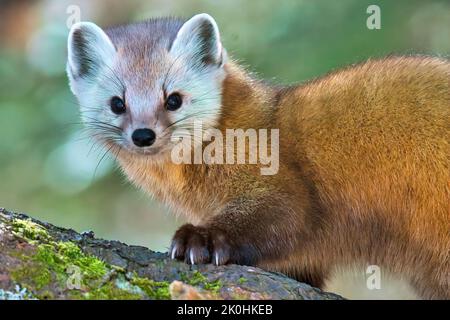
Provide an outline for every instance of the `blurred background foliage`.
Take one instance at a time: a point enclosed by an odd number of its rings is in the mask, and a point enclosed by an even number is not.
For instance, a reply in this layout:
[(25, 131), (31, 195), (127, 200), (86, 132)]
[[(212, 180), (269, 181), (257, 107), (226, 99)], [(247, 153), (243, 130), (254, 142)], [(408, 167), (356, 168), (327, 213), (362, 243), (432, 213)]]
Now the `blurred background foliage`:
[[(36, 217), (59, 225), (80, 230), (93, 230), (98, 236), (147, 246), (156, 250), (165, 250), (176, 227), (183, 222), (168, 214), (168, 210), (128, 184), (111, 161), (105, 158), (97, 168), (102, 155), (80, 132), (78, 109), (68, 87), (65, 72), (68, 9), (71, 4), (80, 7), (81, 19), (93, 21), (101, 26), (106, 26), (166, 15), (189, 17), (200, 12), (207, 12), (215, 17), (221, 30), (224, 44), (231, 56), (240, 61), (262, 77), (286, 84), (313, 78), (337, 68), (373, 57), (378, 57), (393, 53), (422, 53), (446, 56), (450, 53), (450, 0), (423, 1), (417, 0), (389, 1), (343, 0), (339, 1), (325, 0), (188, 0), (184, 1), (166, 0), (108, 0), (52, 0), (42, 1), (0, 0), (0, 206), (30, 213)], [(372, 3), (381, 7), (381, 30), (369, 30), (366, 26), (367, 8)], [(349, 295), (347, 288), (353, 280), (349, 279), (336, 283), (343, 293)]]

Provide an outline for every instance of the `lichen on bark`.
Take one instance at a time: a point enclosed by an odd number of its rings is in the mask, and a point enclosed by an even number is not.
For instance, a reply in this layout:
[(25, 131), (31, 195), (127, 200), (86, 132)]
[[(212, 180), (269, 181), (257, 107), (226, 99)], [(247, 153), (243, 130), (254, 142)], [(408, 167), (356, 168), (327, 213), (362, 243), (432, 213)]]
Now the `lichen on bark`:
[(23, 214), (13, 213), (0, 208), (0, 299), (342, 299), (339, 295), (323, 292), (306, 284), (298, 282), (283, 275), (269, 272), (253, 267), (232, 265), (215, 267), (211, 265), (192, 266), (172, 260), (164, 253), (158, 253), (139, 246), (130, 246), (120, 242), (98, 239), (91, 233), (78, 233), (73, 230), (60, 228), (31, 218)]

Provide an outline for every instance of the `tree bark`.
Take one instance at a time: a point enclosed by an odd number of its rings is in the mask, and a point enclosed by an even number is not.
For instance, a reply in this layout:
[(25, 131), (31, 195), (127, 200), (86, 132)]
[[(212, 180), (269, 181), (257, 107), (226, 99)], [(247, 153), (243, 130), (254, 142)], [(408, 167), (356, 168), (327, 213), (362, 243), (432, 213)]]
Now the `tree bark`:
[(192, 266), (170, 259), (167, 254), (152, 251), (144, 247), (127, 245), (118, 241), (103, 240), (95, 238), (93, 233), (78, 233), (74, 230), (61, 228), (29, 217), (23, 214), (13, 213), (0, 208), (0, 299), (302, 299), (343, 299), (340, 296), (322, 291), (278, 273), (268, 272), (255, 267), (232, 265), (221, 266), (205, 265)]

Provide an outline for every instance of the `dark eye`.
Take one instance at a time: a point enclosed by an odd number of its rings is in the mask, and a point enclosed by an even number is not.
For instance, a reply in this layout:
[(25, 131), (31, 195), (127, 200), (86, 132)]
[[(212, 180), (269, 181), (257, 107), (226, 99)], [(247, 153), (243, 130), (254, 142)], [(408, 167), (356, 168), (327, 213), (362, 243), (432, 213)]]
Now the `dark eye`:
[(119, 115), (125, 113), (126, 109), (125, 103), (124, 102), (120, 97), (114, 96), (115, 97), (111, 98), (110, 105), (112, 112)]
[(166, 106), (167, 110), (172, 111), (176, 110), (181, 107), (182, 103), (182, 99), (180, 95), (181, 94), (175, 93), (168, 95), (166, 102)]

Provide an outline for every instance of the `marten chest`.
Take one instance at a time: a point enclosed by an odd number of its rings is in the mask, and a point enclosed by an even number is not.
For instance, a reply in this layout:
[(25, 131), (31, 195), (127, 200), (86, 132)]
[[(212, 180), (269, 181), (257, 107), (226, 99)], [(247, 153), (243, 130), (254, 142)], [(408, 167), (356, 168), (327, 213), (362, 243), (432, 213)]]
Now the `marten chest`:
[(219, 211), (226, 201), (229, 189), (228, 185), (229, 181), (224, 175), (217, 172), (217, 168), (208, 168), (201, 166), (195, 166), (177, 165), (172, 163), (168, 163), (156, 165), (151, 165), (138, 159), (134, 161), (128, 161), (122, 162), (122, 166), (126, 174), (133, 183), (156, 198), (158, 200), (167, 205), (178, 214), (184, 216), (192, 222), (196, 222)]

